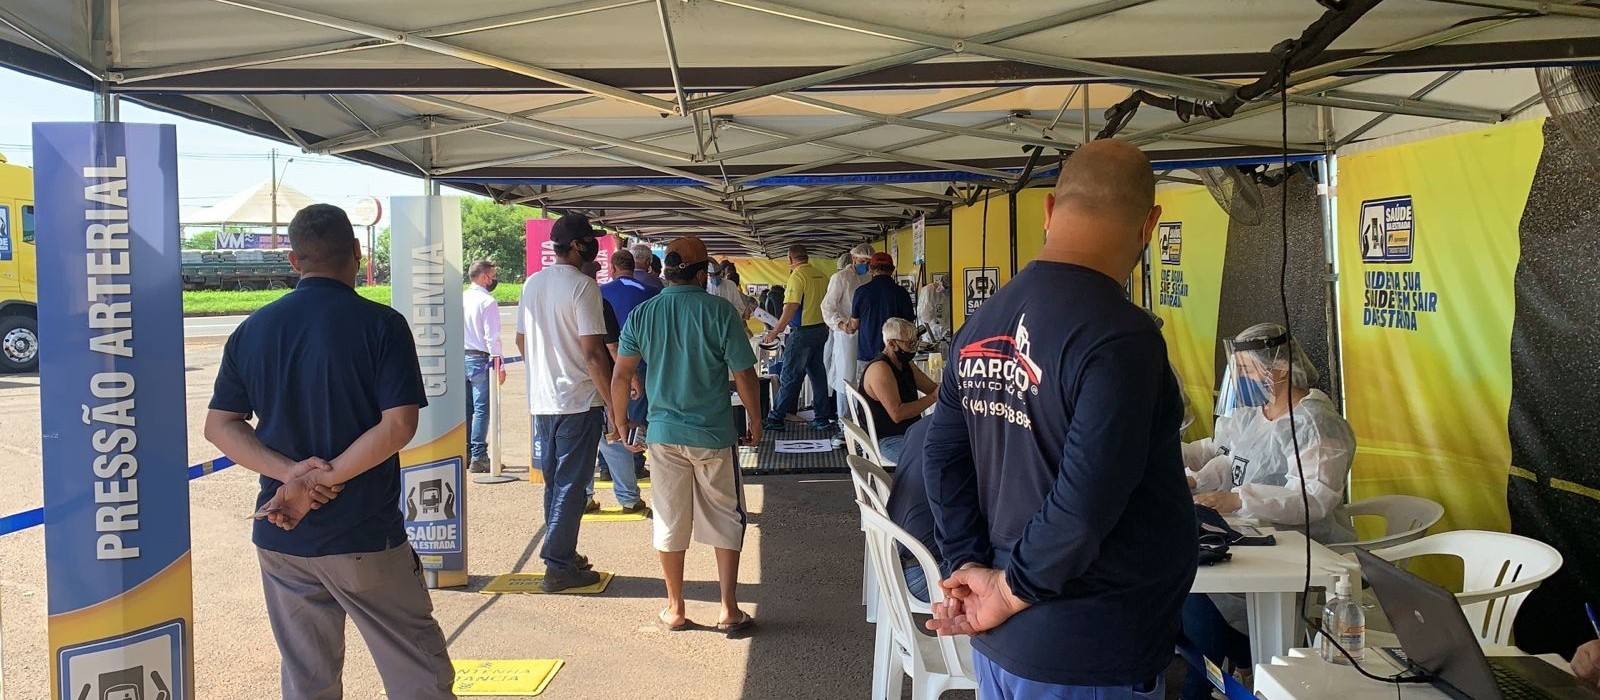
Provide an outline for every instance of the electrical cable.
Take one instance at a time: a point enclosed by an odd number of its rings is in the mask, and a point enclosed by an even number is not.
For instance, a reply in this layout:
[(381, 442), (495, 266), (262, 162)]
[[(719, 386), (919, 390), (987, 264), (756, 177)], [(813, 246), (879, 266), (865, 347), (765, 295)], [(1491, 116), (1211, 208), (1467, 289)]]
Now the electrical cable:
[[(1297, 353), (1293, 352), (1294, 336), (1287, 291), (1288, 258), (1290, 249), (1288, 225), (1289, 188), (1292, 174), (1290, 170), (1288, 132), (1289, 128), (1287, 83), (1289, 60), (1286, 55), (1279, 85), (1282, 171), (1283, 179), (1278, 184), (1280, 191), (1280, 226), (1281, 248), (1279, 284), (1279, 298), (1284, 320), (1285, 334), (1287, 339), (1290, 383), (1287, 414), (1302, 500), (1305, 534), (1305, 568), (1302, 600), (1310, 600), (1312, 583), (1311, 511), (1308, 487), (1306, 483), (1301, 448), (1296, 427), (1293, 376), (1293, 365)], [(1318, 633), (1325, 642), (1331, 644), (1363, 677), (1385, 683), (1395, 683), (1398, 695), (1400, 684), (1429, 682), (1433, 679), (1427, 675), (1397, 675), (1389, 677), (1378, 676), (1366, 670), (1339, 642), (1336, 636), (1317, 621), (1307, 616), (1303, 619), (1310, 629)]]

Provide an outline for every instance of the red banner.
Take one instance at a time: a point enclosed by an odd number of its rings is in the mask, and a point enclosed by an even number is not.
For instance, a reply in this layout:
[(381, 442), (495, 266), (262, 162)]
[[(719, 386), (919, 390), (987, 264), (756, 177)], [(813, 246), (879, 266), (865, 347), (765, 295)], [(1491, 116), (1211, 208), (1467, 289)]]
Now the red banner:
[[(556, 263), (556, 258), (550, 238), (555, 219), (531, 219), (526, 221), (526, 245), (527, 275), (531, 276), (545, 267)], [(600, 251), (596, 260), (600, 267), (598, 274), (598, 283), (603, 284), (611, 281), (609, 270), (610, 256), (618, 249), (617, 240), (613, 235), (606, 234), (599, 237)]]

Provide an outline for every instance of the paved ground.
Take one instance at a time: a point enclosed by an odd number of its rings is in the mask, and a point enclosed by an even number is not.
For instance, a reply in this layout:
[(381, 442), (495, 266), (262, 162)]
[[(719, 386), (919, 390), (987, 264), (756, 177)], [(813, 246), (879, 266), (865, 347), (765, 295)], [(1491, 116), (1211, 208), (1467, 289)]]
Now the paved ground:
[[(752, 521), (741, 588), (763, 628), (752, 640), (730, 641), (710, 632), (660, 633), (651, 622), (661, 603), (658, 565), (649, 544), (649, 522), (586, 524), (580, 546), (602, 568), (619, 576), (600, 597), (488, 596), (475, 592), (491, 575), (518, 570), (538, 571), (536, 552), (539, 543), (538, 486), (522, 481), (501, 485), (473, 485), (469, 494), (472, 589), (435, 592), (437, 611), (457, 659), (560, 658), (568, 662), (543, 698), (860, 698), (868, 691), (872, 634), (859, 606), (861, 545), (848, 484), (842, 475), (752, 477), (747, 486)], [(264, 614), (258, 576), (246, 520), (255, 486), (252, 475), (237, 467), (191, 482), (195, 571), (198, 697), (205, 698), (268, 698), (277, 696), (277, 657)], [(42, 529), (37, 528), (0, 539), (0, 603), (3, 614), (5, 696), (19, 700), (48, 698)], [(0, 495), (0, 514), (41, 504), (37, 378), (0, 375)], [(217, 454), (200, 436), (200, 426), (228, 320), (194, 319), (186, 356), (190, 463)], [(689, 557), (691, 617), (714, 622), (715, 578), (711, 552), (696, 548)], [(348, 698), (377, 698), (381, 686), (353, 628), (346, 680)], [(527, 420), (507, 412), (507, 463), (524, 475), (528, 463)], [(513, 368), (505, 401), (512, 407), (523, 401), (520, 368)]]

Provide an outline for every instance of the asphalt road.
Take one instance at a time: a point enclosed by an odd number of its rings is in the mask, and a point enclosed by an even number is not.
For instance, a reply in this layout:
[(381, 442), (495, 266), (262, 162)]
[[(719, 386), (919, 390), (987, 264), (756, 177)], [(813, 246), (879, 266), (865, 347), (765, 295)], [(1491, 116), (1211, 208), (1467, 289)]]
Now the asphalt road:
[[(209, 338), (227, 338), (247, 316), (235, 316), (190, 317), (184, 319), (185, 337), (190, 339)], [(514, 331), (516, 316), (516, 306), (501, 306), (500, 310), (503, 330), (508, 340)]]

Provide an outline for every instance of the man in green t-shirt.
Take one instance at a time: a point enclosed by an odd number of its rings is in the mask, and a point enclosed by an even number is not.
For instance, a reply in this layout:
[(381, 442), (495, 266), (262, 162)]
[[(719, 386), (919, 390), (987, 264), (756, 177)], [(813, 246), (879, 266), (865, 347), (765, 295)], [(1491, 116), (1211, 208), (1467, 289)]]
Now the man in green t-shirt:
[(836, 429), (837, 407), (835, 402), (828, 400), (828, 385), (826, 363), (826, 345), (830, 334), (821, 309), (828, 287), (828, 279), (810, 263), (808, 249), (801, 243), (789, 247), (788, 260), (791, 268), (782, 315), (777, 326), (768, 332), (763, 341), (764, 345), (772, 345), (785, 327), (790, 330), (784, 349), (777, 397), (763, 427), (770, 431), (783, 431), (785, 416), (797, 411), (802, 383), (810, 377), (814, 412), (812, 429), (831, 432)]
[[(738, 607), (736, 592), (740, 554), (747, 520), (735, 444), (757, 445), (761, 438), (755, 356), (738, 312), (729, 301), (706, 292), (708, 253), (702, 241), (689, 236), (669, 243), (663, 267), (666, 289), (633, 310), (621, 335), (611, 391), (626, 402), (639, 361), (659, 369), (646, 373), (646, 393), (650, 398), (647, 435), (654, 495), (654, 545), (660, 555), (668, 601), (656, 623), (667, 632), (690, 628), (683, 591), (685, 555), (691, 538), (715, 548), (722, 604), (716, 628), (731, 637), (745, 636), (755, 620)], [(727, 384), (731, 372), (751, 433), (741, 439), (736, 430)], [(613, 413), (619, 435), (630, 436), (633, 428), (625, 412)], [(630, 441), (630, 448), (639, 451), (645, 447)]]

